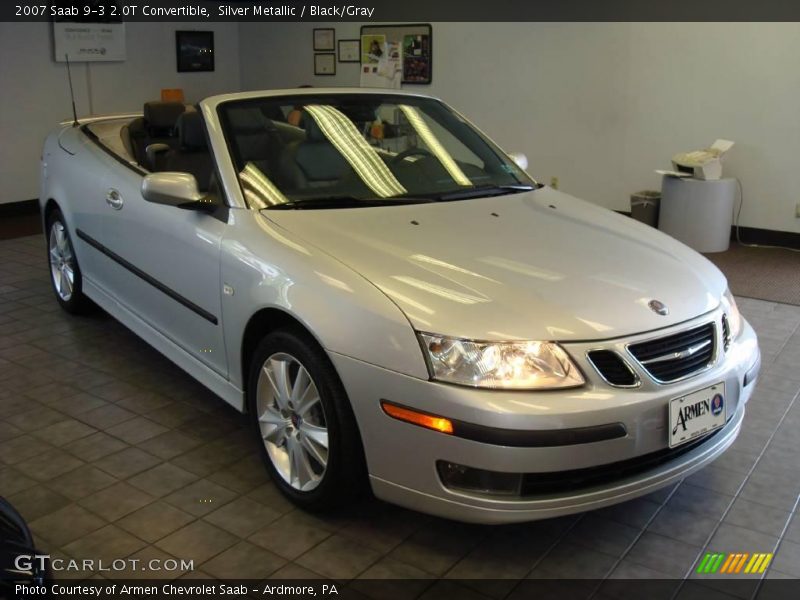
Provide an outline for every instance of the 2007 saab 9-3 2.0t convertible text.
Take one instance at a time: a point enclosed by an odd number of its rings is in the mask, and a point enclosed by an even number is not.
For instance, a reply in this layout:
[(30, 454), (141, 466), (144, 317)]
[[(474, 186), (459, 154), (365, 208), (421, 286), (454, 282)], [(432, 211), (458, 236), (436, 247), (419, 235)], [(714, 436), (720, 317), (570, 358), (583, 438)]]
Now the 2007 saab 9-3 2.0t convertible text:
[(218, 95), (189, 108), (179, 103), (147, 102), (143, 114), (95, 118), (61, 126), (48, 137), (43, 154), (41, 200), (54, 290), (61, 305), (73, 313), (95, 302), (236, 408), (248, 413), (268, 470), (282, 493), (309, 510), (334, 506), (351, 498), (367, 481), (379, 498), (426, 512), (467, 521), (498, 523), (538, 519), (605, 506), (649, 493), (709, 464), (735, 441), (761, 362), (755, 333), (739, 313), (722, 274), (705, 258), (654, 229), (536, 183), (527, 175), (524, 155), (507, 155), (455, 111), (436, 99), (407, 93), (342, 89), (302, 89)]

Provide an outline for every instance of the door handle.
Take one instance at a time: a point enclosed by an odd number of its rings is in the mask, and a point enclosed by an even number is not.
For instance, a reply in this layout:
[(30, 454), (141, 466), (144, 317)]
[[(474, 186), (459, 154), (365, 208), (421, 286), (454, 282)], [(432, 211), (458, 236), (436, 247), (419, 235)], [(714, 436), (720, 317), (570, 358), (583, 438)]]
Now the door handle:
[(122, 209), (124, 202), (120, 194), (117, 190), (112, 188), (113, 189), (109, 189), (106, 195), (106, 203), (112, 208), (116, 210)]

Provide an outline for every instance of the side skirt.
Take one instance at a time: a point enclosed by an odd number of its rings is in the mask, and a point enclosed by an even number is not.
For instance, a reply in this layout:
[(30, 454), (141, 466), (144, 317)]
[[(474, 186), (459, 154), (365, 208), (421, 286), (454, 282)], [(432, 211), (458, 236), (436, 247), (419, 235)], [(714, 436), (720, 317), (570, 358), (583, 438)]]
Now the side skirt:
[(244, 392), (233, 384), (193, 357), (180, 347), (115, 300), (84, 275), (83, 284), (83, 292), (103, 309), (162, 354), (195, 379), (235, 408), (240, 412), (244, 412)]

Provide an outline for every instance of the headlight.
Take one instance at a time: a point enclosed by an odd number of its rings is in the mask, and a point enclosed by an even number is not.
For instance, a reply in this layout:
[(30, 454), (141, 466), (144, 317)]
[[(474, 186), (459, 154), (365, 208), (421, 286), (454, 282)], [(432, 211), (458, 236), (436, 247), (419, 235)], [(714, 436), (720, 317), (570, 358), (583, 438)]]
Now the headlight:
[(476, 387), (512, 389), (548, 389), (574, 387), (584, 384), (584, 378), (563, 349), (555, 343), (534, 341), (518, 342), (477, 342), (424, 333), (419, 333), (432, 377), (440, 381)]
[(722, 299), (723, 307), (727, 315), (730, 328), (730, 333), (731, 339), (735, 339), (741, 331), (742, 327), (742, 318), (737, 306), (735, 299), (729, 289), (726, 289)]

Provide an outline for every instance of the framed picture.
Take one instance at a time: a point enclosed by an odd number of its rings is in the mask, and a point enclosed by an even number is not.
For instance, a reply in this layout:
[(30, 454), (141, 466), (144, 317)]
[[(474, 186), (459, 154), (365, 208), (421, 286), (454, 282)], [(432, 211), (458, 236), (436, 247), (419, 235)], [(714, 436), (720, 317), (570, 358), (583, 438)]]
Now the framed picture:
[(320, 76), (332, 76), (336, 74), (336, 55), (333, 53), (315, 53), (314, 58), (314, 74)]
[(335, 49), (335, 29), (331, 28), (315, 28), (313, 31), (313, 47), (314, 51), (318, 51), (333, 52)]
[(342, 39), (338, 41), (338, 61), (342, 63), (359, 63), (360, 61), (359, 51), (360, 47), (360, 39)]
[(176, 31), (177, 72), (199, 72), (214, 71), (214, 39), (212, 31)]

